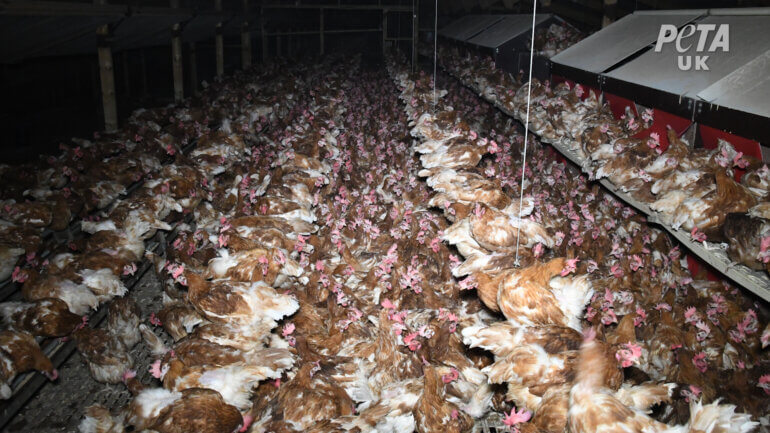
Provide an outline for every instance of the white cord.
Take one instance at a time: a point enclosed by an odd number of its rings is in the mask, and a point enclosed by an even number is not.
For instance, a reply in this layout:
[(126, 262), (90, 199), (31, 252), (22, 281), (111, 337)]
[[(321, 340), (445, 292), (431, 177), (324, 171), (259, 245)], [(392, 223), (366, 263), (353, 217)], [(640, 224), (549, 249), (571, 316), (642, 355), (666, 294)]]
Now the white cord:
[(437, 60), (437, 21), (438, 9), (437, 11), (438, 4), (438, 0), (435, 1), (434, 18), (434, 60), (433, 83), (433, 111), (435, 114), (437, 102), (436, 90)]
[(533, 0), (533, 6), (532, 25), (530, 46), (530, 55), (527, 97), (527, 105), (525, 123), (524, 148), (523, 149), (521, 182), (519, 208), (519, 228), (517, 231), (515, 265), (520, 267), (519, 258), (519, 243), (521, 227), (521, 220), (523, 203), (524, 185), (526, 166), (526, 162), (528, 139), (528, 132), (530, 108), (530, 102), (534, 45), (537, 0)]

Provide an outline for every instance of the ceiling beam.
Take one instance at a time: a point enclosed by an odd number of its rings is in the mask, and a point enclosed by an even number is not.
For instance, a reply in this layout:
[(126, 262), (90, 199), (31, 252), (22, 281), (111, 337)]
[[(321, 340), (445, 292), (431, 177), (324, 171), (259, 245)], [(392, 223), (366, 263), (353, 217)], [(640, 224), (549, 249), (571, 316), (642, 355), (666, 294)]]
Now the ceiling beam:
[(365, 5), (343, 4), (304, 4), (299, 3), (295, 4), (267, 4), (261, 5), (262, 8), (267, 9), (319, 9), (323, 10), (327, 9), (342, 10), (385, 10), (391, 12), (411, 12), (412, 10), (411, 6), (387, 5), (388, 4), (380, 5)]

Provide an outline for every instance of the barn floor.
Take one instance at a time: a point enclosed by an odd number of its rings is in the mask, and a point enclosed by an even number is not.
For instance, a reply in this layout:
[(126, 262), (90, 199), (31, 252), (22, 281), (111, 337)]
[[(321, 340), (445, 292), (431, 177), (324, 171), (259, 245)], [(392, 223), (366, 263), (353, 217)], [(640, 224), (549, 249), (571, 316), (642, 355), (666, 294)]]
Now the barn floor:
[[(75, 351), (59, 369), (59, 379), (54, 382), (49, 382), (31, 399), (2, 432), (34, 432), (39, 433), (76, 432), (85, 408), (92, 404), (99, 403), (114, 410), (125, 405), (129, 400), (131, 395), (122, 384), (112, 385), (101, 384), (93, 380), (88, 370), (82, 361), (79, 352)], [(160, 283), (152, 269), (148, 269), (129, 293), (129, 297), (138, 303), (144, 315), (147, 315), (161, 304), (161, 292)], [(134, 358), (134, 367), (143, 383), (151, 383), (156, 380), (149, 374), (148, 369), (153, 359), (145, 345), (141, 342), (131, 350)], [(161, 328), (155, 328), (155, 332), (167, 342), (171, 339)], [(98, 327), (104, 327), (104, 320)]]

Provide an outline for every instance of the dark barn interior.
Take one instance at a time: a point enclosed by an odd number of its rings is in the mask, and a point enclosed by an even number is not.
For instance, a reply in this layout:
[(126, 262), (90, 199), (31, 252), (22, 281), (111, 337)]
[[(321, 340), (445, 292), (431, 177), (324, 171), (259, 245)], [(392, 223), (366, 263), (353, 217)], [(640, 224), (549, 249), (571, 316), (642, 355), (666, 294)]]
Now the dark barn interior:
[(0, 427), (3, 432), (161, 433), (302, 432), (538, 433), (651, 432), (727, 433), (770, 432), (770, 31), (770, 2), (761, 0), (65, 0), (0, 0)]

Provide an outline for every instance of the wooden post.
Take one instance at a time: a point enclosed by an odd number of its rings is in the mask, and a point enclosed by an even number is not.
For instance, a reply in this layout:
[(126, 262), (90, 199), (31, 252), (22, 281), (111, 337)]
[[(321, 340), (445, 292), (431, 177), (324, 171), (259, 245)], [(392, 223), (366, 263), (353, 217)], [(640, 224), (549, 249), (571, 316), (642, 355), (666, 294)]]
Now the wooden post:
[(97, 37), (98, 55), (104, 117), (105, 131), (110, 132), (117, 130), (118, 126), (113, 61), (111, 50), (107, 40), (109, 33), (109, 25), (105, 25), (97, 27)]
[(412, 44), (412, 71), (416, 73), (418, 62), (418, 54), (417, 50), (419, 37), (419, 0), (414, 0), (413, 19)]
[[(181, 102), (184, 97), (183, 64), (182, 44), (181, 35), (181, 27), (179, 23), (172, 25), (172, 62), (173, 76), (174, 96), (175, 102)], [(170, 0), (170, 7), (175, 8), (179, 8), (179, 0)]]
[(189, 65), (190, 87), (192, 94), (197, 96), (199, 94), (198, 89), (197, 66), (197, 61), (196, 46), (195, 42), (189, 42)]
[(319, 22), (320, 29), (319, 32), (319, 51), (320, 55), (324, 55), (324, 45), (325, 47), (324, 38), (324, 9), (320, 9)]
[(385, 56), (386, 52), (387, 37), (388, 31), (387, 27), (388, 19), (388, 13), (387, 9), (383, 9), (382, 24), (382, 42), (383, 56)]
[(603, 0), (603, 12), (602, 27), (606, 27), (614, 21), (617, 15), (617, 0)]
[[(223, 23), (219, 21), (216, 26), (215, 47), (216, 45), (216, 69), (218, 78), (224, 76), (224, 48), (222, 32), (224, 30), (222, 29)], [(215, 0), (215, 9), (218, 13), (222, 11), (222, 0)]]
[[(251, 66), (252, 62), (252, 52), (251, 39), (249, 30), (249, 25), (248, 21), (243, 23), (241, 35), (241, 51), (242, 69), (246, 70)], [(243, 10), (244, 16), (248, 16), (249, 9), (248, 0), (243, 0)]]
[(174, 35), (172, 39), (172, 61), (173, 71), (174, 93), (174, 98), (176, 102), (181, 102), (184, 97), (183, 65), (182, 43), (180, 33), (179, 24), (174, 24)]
[(262, 63), (266, 63), (269, 57), (268, 48), (268, 39), (266, 30), (265, 25), (264, 13), (264, 9), (261, 9), (260, 18), (261, 45), (262, 47)]

